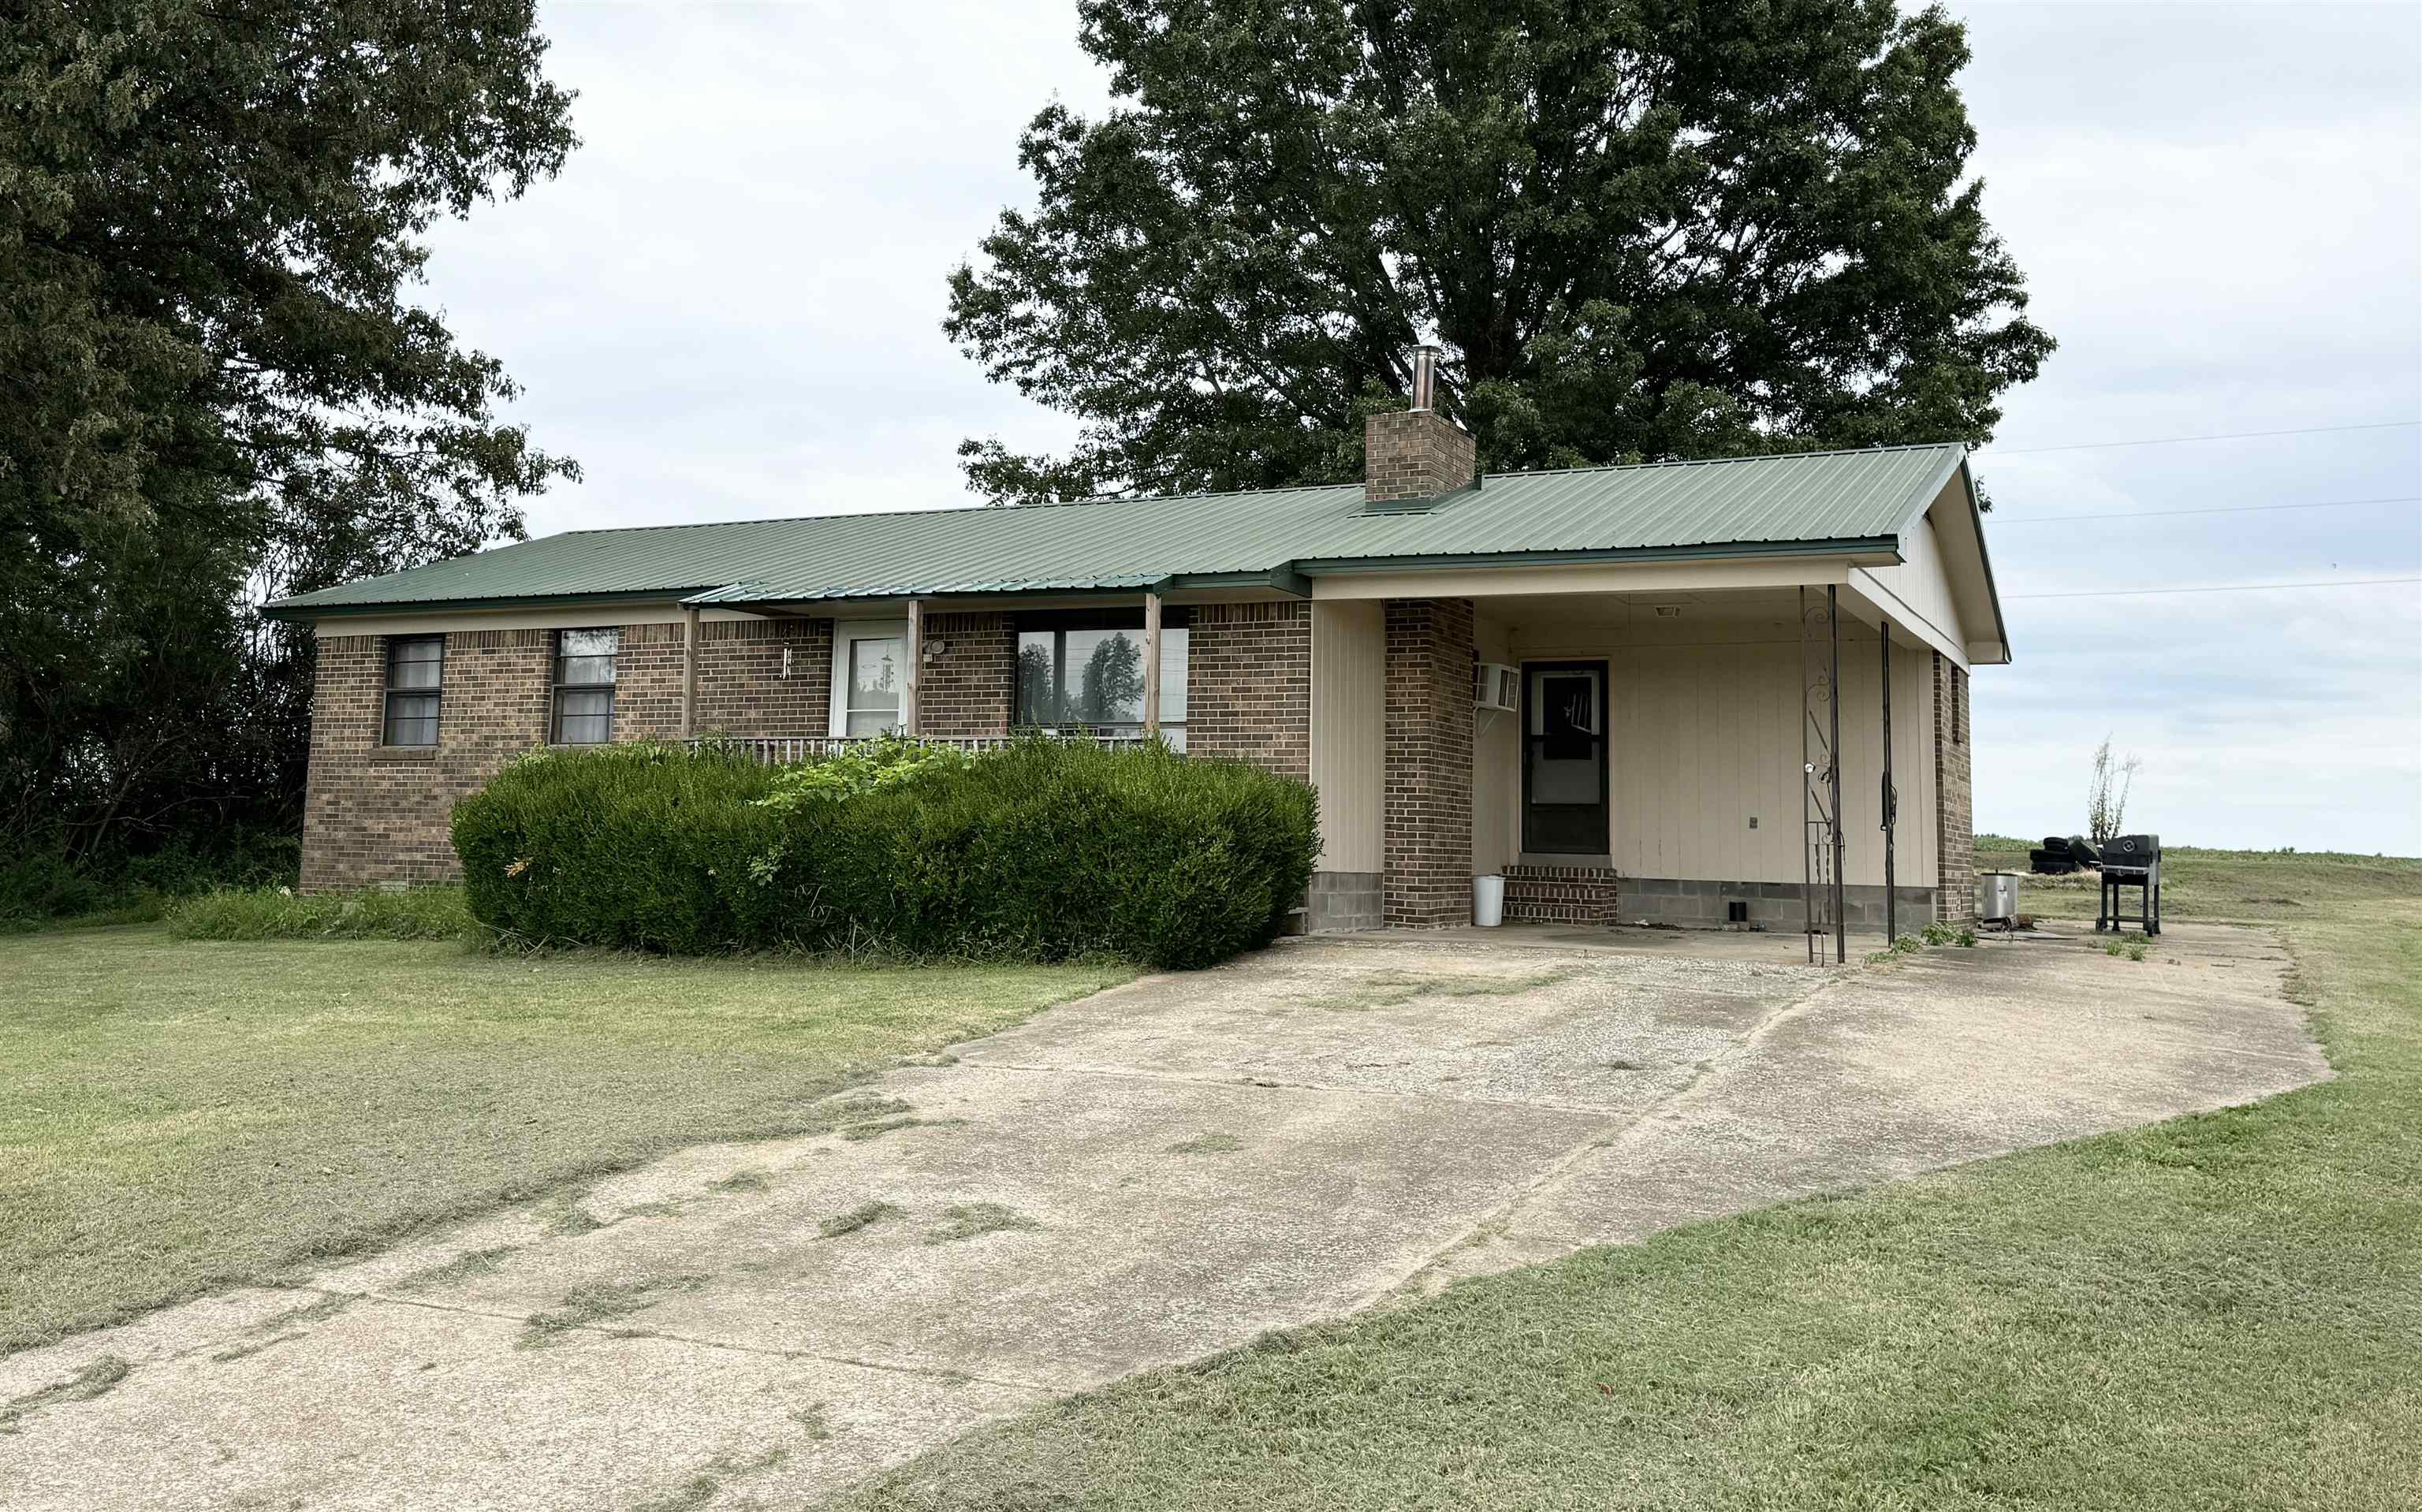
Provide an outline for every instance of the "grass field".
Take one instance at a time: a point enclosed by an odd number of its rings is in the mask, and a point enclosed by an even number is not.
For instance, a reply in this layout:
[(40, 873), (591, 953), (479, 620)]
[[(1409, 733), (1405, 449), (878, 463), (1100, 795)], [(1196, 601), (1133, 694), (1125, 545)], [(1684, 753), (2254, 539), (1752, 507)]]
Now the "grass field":
[[(2422, 896), (2422, 859), (2333, 853), (2264, 852), (2168, 847), (2163, 852), (2162, 912), (2165, 921), (2279, 921), (2318, 917), (2349, 905)], [(2021, 911), (2054, 919), (2093, 919), (2098, 911), (2100, 878), (2089, 872), (2052, 877), (2028, 874), (2030, 842), (1980, 835), (1976, 851), (1977, 870), (2019, 873)], [(2132, 913), (2136, 899), (2131, 891), (2122, 906)]]
[(1837, 1199), (1801, 1202), (1456, 1286), (1420, 1305), (1296, 1331), (1200, 1364), (1147, 1374), (960, 1440), (840, 1499), (848, 1509), (1534, 1508), (2413, 1508), (2422, 1479), (2422, 879), (2414, 861), (2203, 855), (2180, 858), (2170, 897), (2173, 918), (2274, 908), (2339, 1079), (2256, 1105), (2006, 1158)]
[(1132, 976), (1124, 967), (882, 969), (781, 961), (675, 961), (620, 955), (500, 956), (426, 940), (220, 943), (174, 939), (159, 927), (58, 932), (0, 938), (0, 1353), (314, 1259), (362, 1250), (419, 1226), (553, 1189), (694, 1142), (792, 1134), (817, 1125), (813, 1103), (851, 1072), (1005, 1027), (1049, 1004)]

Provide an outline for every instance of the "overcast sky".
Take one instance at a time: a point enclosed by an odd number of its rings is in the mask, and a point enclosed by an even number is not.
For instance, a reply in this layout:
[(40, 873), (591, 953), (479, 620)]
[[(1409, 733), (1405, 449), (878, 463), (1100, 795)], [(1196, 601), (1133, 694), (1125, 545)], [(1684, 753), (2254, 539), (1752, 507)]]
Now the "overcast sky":
[[(2105, 731), (2145, 761), (2129, 822), (2182, 843), (2422, 854), (2422, 584), (2064, 599), (2106, 589), (2422, 577), (2422, 6), (1962, 5), (1976, 58), (1964, 77), (1990, 217), (2031, 278), (2035, 316), (2062, 344), (2039, 380), (2006, 399), (2007, 419), (1975, 466), (1997, 503), (1988, 534), (2018, 660), (1975, 680), (1977, 827), (2030, 835), (2080, 829), (2087, 756)], [(437, 234), (430, 293), (465, 339), (498, 356), (528, 390), (512, 414), (588, 473), (528, 509), (530, 530), (969, 503), (952, 453), (961, 436), (994, 433), (1023, 449), (1062, 445), (1075, 427), (988, 385), (939, 335), (946, 273), (1030, 186), (1014, 163), (1017, 130), (1051, 96), (1092, 110), (1106, 87), (1076, 46), (1068, 0), (905, 6), (551, 5), (541, 13), (584, 141), (560, 179)], [(2105, 442), (2362, 424), (2383, 428), (2172, 445), (2099, 446)], [(2223, 508), (2241, 512), (2055, 523), (2060, 517)]]

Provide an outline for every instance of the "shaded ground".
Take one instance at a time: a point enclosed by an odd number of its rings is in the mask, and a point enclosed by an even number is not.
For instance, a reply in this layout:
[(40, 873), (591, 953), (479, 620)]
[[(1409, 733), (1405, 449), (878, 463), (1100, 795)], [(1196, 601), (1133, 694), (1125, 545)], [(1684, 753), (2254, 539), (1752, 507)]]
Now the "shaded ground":
[[(2291, 1088), (2327, 1074), (2279, 986), (2283, 958), (2264, 936), (2188, 927), (2143, 964), (2065, 944), (2001, 943), (1855, 971), (1569, 947), (1376, 941), (1296, 943), (1226, 969), (1116, 988), (826, 1105), (826, 1134), (688, 1151), (596, 1186), (578, 1211), (519, 1210), (287, 1287), (182, 1306), (125, 1328), (0, 1361), (0, 1401), (26, 1401), (0, 1465), (0, 1500), (14, 1507), (277, 1504), (510, 1507), (796, 1503), (1020, 1408), (1379, 1302), (1411, 1317), (1513, 1277), (1416, 1300), (1446, 1281), (1751, 1205)], [(964, 1473), (971, 1506), (1012, 1499), (954, 1452), (878, 1495), (941, 1495)], [(1201, 1477), (1126, 1457), (1145, 1505)], [(87, 1395), (39, 1397), (94, 1371), (123, 1371)], [(1049, 1473), (1016, 1447), (985, 1462), (1026, 1476)]]

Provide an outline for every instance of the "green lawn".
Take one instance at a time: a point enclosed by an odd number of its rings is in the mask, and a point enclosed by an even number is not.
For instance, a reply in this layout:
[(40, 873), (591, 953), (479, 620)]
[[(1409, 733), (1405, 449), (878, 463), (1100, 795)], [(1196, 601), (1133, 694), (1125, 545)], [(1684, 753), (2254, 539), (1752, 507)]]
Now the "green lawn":
[(1457, 1286), (1411, 1308), (1298, 1330), (1197, 1365), (1155, 1372), (1025, 1416), (926, 1455), (837, 1503), (842, 1508), (1449, 1508), (1468, 1512), (1542, 1508), (2413, 1508), (2422, 1477), (2422, 890), (2382, 898), (2372, 860), (2219, 860), (2180, 870), (2188, 899), (2307, 896), (2284, 933), (2340, 1079), (2254, 1106), (2037, 1151), (1838, 1199), (1802, 1202)]
[(787, 961), (678, 961), (615, 955), (497, 956), (440, 941), (227, 942), (179, 941), (150, 926), (0, 937), (0, 1353), (313, 1259), (354, 1252), (422, 1225), (570, 1185), (686, 1143), (783, 1135), (817, 1126), (811, 1104), (852, 1072), (1005, 1027), (1049, 1004), (1132, 976), (1125, 967), (867, 969)]

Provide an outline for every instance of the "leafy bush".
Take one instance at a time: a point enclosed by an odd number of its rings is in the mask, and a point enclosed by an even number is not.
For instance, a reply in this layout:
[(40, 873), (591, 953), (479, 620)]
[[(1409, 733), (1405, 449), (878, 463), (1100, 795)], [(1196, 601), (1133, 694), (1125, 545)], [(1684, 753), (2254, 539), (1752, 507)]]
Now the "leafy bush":
[(61, 850), (31, 843), (0, 861), (0, 933), (40, 928), (65, 920), (86, 924), (143, 921), (161, 918), (176, 899), (220, 887), (270, 887), (295, 882), (299, 859), (299, 840), (292, 834), (244, 824), (228, 824), (192, 833), (179, 833), (143, 850), (114, 849), (71, 861)]
[(457, 805), (451, 827), (469, 910), (478, 921), (510, 936), (544, 943), (574, 943), (694, 953), (767, 943), (748, 874), (748, 859), (777, 843), (781, 816), (752, 802), (772, 790), (773, 774), (741, 752), (636, 743), (586, 751), (542, 750), (511, 763), (486, 789)]
[(173, 905), (167, 914), (170, 932), (181, 938), (224, 940), (370, 938), (456, 938), (470, 933), (475, 926), (459, 886), (425, 886), (407, 889), (299, 894), (287, 888), (213, 890)]
[(1102, 952), (1180, 969), (1205, 967), (1272, 939), (1307, 884), (1317, 843), (1312, 789), (1239, 764), (1188, 759), (1158, 748), (1122, 751), (1035, 739), (981, 755), (888, 741), (775, 775), (727, 753), (634, 746), (519, 762), (454, 813), (471, 912), (487, 924), (537, 940), (615, 945), (692, 953), (738, 948), (880, 949), (913, 955), (1055, 960)]

